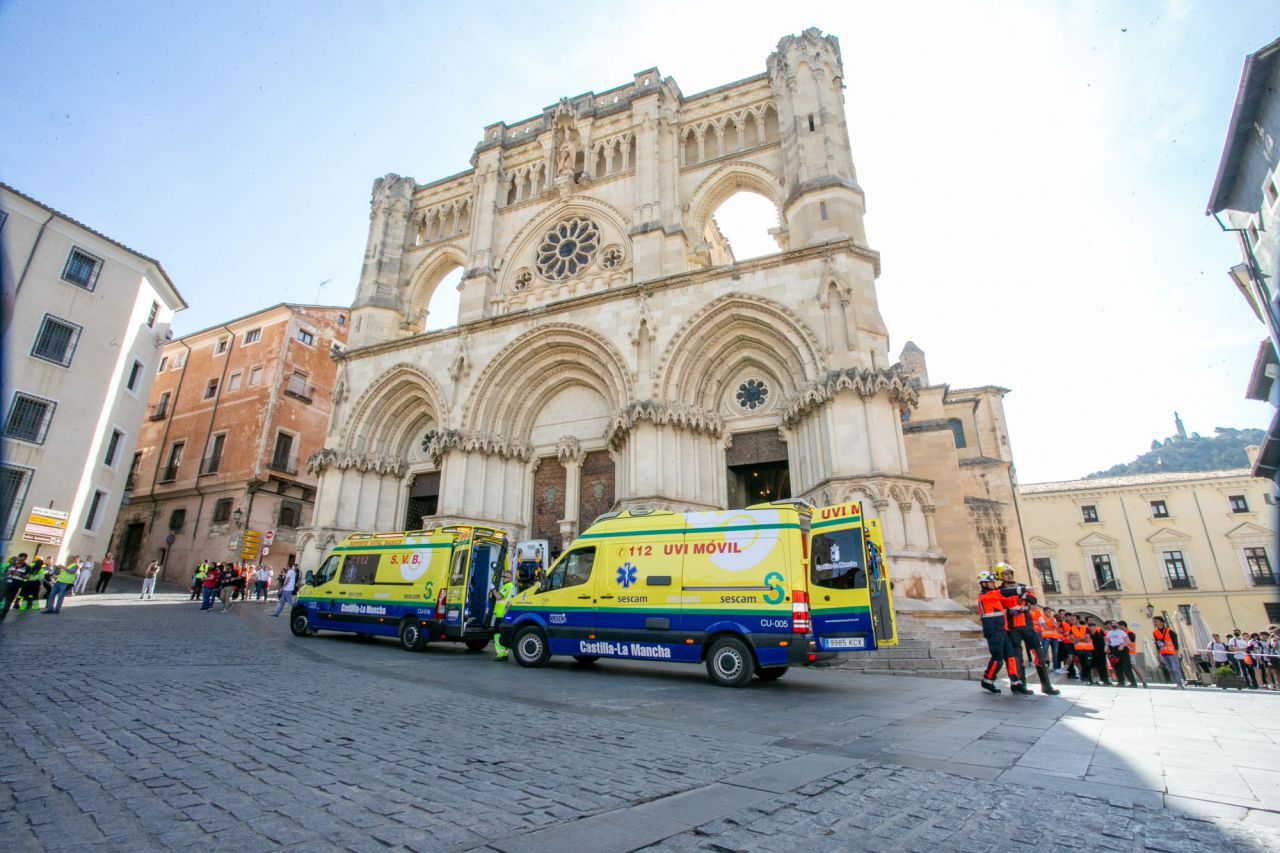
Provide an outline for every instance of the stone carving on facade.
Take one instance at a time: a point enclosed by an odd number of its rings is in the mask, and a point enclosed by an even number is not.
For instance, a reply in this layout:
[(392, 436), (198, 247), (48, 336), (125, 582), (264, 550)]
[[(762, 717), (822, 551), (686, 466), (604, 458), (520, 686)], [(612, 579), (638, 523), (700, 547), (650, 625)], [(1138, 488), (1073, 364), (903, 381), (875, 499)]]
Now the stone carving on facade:
[(352, 469), (362, 473), (372, 472), (381, 475), (403, 476), (406, 464), (404, 459), (381, 454), (368, 454), (353, 452), (341, 452), (328, 447), (309, 456), (306, 465), (307, 472), (314, 475), (319, 475), (329, 468), (344, 470)]
[(421, 445), (423, 450), (438, 468), (447, 452), (455, 450), (467, 453), (477, 452), (486, 455), (492, 455), (523, 462), (527, 461), (533, 449), (528, 442), (512, 439), (499, 435), (451, 429), (431, 429), (424, 434)]
[(655, 400), (632, 402), (614, 417), (605, 431), (606, 440), (610, 447), (615, 449), (624, 443), (628, 434), (637, 423), (647, 420), (659, 426), (669, 426), (688, 431), (700, 433), (719, 438), (725, 434), (724, 422), (719, 415), (691, 405), (671, 403)]
[(853, 391), (863, 398), (873, 397), (882, 392), (887, 393), (891, 400), (913, 407), (918, 401), (918, 393), (913, 384), (901, 374), (897, 365), (882, 369), (868, 369), (853, 367), (830, 371), (824, 380), (807, 384), (790, 400), (784, 412), (783, 423), (791, 425), (802, 419), (814, 409), (841, 393)]
[(469, 337), (465, 329), (459, 336), (457, 351), (449, 367), (449, 375), (453, 382), (458, 382), (470, 371), (471, 359), (469, 351)]
[(556, 454), (558, 461), (563, 464), (581, 464), (586, 456), (586, 452), (581, 446), (576, 437), (567, 435), (560, 438), (557, 443)]

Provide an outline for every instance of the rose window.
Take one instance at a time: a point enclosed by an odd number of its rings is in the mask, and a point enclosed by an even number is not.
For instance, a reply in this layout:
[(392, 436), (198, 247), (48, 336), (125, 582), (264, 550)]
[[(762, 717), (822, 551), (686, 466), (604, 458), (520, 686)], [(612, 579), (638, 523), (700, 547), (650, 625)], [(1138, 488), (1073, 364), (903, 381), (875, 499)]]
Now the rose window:
[(623, 260), (623, 254), (620, 248), (615, 247), (611, 247), (602, 254), (601, 265), (607, 269), (613, 269), (619, 266)]
[(532, 283), (532, 275), (527, 269), (516, 275), (513, 285), (513, 290), (518, 291), (523, 291)]
[(573, 277), (590, 264), (599, 248), (599, 230), (595, 223), (588, 219), (575, 217), (557, 225), (546, 234), (537, 251), (537, 269), (540, 275), (547, 280), (560, 281)]
[(748, 379), (741, 384), (736, 394), (737, 402), (742, 409), (753, 410), (764, 405), (769, 392), (768, 388), (762, 381), (755, 379)]

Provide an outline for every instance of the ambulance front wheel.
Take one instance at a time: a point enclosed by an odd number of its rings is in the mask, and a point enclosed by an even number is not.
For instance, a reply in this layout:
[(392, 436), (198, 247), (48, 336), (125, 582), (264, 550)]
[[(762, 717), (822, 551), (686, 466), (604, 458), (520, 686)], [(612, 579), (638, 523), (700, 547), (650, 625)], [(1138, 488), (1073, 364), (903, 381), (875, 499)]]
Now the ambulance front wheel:
[(426, 639), (420, 623), (414, 619), (406, 619), (400, 624), (399, 637), (400, 646), (407, 651), (415, 652), (423, 650), (426, 645)]
[(754, 667), (753, 656), (745, 643), (735, 637), (722, 637), (711, 646), (706, 658), (706, 667), (711, 680), (719, 686), (740, 687), (746, 684), (751, 678)]
[(290, 629), (293, 634), (298, 637), (307, 637), (311, 632), (306, 609), (302, 607), (298, 607), (293, 610), (290, 615)]
[(545, 665), (550, 657), (550, 653), (546, 637), (542, 630), (533, 626), (525, 626), (516, 633), (514, 640), (514, 649), (517, 662), (523, 667), (539, 667)]

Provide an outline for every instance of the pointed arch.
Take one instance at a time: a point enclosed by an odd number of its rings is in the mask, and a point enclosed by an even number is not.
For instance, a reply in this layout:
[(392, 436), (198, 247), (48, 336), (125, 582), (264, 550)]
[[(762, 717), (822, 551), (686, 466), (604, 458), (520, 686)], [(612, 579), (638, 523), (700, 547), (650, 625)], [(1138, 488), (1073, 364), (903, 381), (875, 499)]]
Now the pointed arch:
[(563, 205), (552, 206), (540, 215), (524, 225), (508, 243), (503, 255), (503, 273), (498, 292), (511, 296), (514, 276), (531, 262), (536, 244), (548, 230), (561, 221), (576, 215), (592, 218), (601, 229), (602, 245), (613, 243), (623, 244), (625, 253), (630, 256), (629, 221), (615, 208), (599, 200), (579, 195)]
[(782, 224), (782, 183), (778, 176), (768, 169), (753, 163), (742, 161), (726, 164), (716, 169), (702, 181), (692, 195), (689, 207), (692, 214), (692, 226), (687, 232), (696, 235), (703, 235), (716, 209), (731, 196), (743, 190), (761, 195), (773, 204), (778, 217), (778, 224)]
[(568, 324), (553, 324), (536, 328), (512, 341), (492, 359), (478, 378), (463, 410), (461, 422), (463, 428), (477, 433), (495, 435), (516, 440), (527, 440), (542, 402), (569, 385), (581, 384), (601, 394), (612, 412), (622, 410), (633, 397), (631, 373), (621, 353), (602, 335), (585, 327)]
[(429, 374), (414, 365), (402, 362), (392, 367), (368, 387), (353, 406), (341, 444), (343, 450), (404, 458), (420, 424), (424, 432), (427, 423), (443, 423), (448, 411), (448, 399), (439, 383)]
[(658, 398), (717, 409), (720, 386), (747, 361), (768, 369), (779, 382), (787, 395), (793, 394), (803, 383), (819, 379), (828, 370), (817, 337), (801, 318), (781, 304), (761, 297), (732, 293), (715, 300), (689, 319), (667, 345), (658, 367)]
[(462, 249), (453, 245), (445, 245), (432, 250), (417, 266), (410, 277), (405, 299), (406, 321), (412, 324), (416, 330), (420, 331), (425, 318), (426, 311), (438, 285), (442, 279), (456, 268), (465, 267), (466, 255)]

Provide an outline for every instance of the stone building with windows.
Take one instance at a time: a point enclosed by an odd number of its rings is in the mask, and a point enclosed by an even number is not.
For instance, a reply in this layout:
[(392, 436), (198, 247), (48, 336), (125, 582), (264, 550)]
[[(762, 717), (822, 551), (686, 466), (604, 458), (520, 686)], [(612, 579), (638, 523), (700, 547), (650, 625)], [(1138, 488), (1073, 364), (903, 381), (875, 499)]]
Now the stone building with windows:
[(311, 522), (316, 483), (304, 461), (322, 447), (331, 412), (330, 395), (336, 371), (333, 355), (346, 345), (350, 309), (283, 303), (170, 341), (161, 352), (146, 421), (128, 467), (127, 504), (120, 512), (114, 538), (120, 571), (136, 571), (153, 559), (161, 560), (168, 580), (185, 581), (198, 561), (249, 560), (280, 568), (296, 561), (297, 531)]
[[(488, 125), (466, 171), (426, 183), (391, 174), (374, 182), (368, 242), (351, 319), (350, 347), (339, 360), (333, 419), (323, 449), (307, 465), (320, 480), (314, 525), (299, 537), (303, 567), (313, 566), (336, 540), (352, 531), (412, 529), (446, 523), (495, 523), (518, 537), (547, 538), (558, 549), (604, 510), (641, 507), (728, 511), (762, 500), (795, 497), (826, 503), (860, 498), (868, 515), (882, 519), (898, 598), (947, 602), (946, 556), (934, 531), (935, 483), (912, 467), (902, 423), (921, 394), (893, 360), (875, 292), (880, 261), (863, 228), (865, 204), (850, 151), (838, 40), (813, 29), (782, 39), (760, 74), (692, 95), (651, 67), (619, 87), (563, 99), (524, 121)], [(739, 262), (714, 219), (720, 204), (743, 190), (761, 196), (776, 209), (777, 254)], [(423, 332), (432, 293), (448, 273), (462, 268), (457, 327)]]
[[(106, 553), (159, 357), (175, 312), (188, 307), (159, 263), (12, 188), (0, 183), (0, 277), (3, 281), (3, 432), (0, 454), (0, 546), (6, 556), (23, 550), (60, 561), (78, 554), (99, 559)], [(27, 519), (33, 506), (67, 514), (60, 546), (27, 539)]]
[(1280, 621), (1276, 565), (1276, 511), (1269, 482), (1241, 469), (1228, 471), (1149, 474), (1023, 485), (1019, 487), (1023, 523), (1036, 587), (1044, 591), (1049, 606), (1146, 624), (1148, 603), (1156, 613), (1185, 613), (1195, 604), (1213, 630), (1256, 629)]

